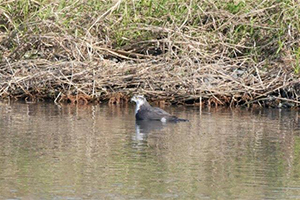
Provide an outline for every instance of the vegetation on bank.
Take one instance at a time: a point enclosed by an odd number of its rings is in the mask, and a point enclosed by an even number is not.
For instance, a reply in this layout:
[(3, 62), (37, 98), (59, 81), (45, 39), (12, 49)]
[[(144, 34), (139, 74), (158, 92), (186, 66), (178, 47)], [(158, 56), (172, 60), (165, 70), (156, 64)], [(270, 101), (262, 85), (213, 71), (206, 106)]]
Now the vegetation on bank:
[(5, 0), (0, 2), (0, 97), (5, 98), (20, 98), (32, 101), (49, 98), (59, 102), (67, 101), (71, 103), (108, 100), (112, 103), (121, 103), (134, 93), (142, 93), (155, 100), (177, 103), (201, 103), (211, 105), (251, 105), (256, 104), (268, 106), (299, 106), (300, 86), (299, 82), (300, 66), (300, 6), (297, 0), (260, 0), (256, 1), (244, 0), (228, 0), (224, 1), (214, 0), (201, 1), (165, 0), (144, 0), (138, 1), (120, 0), (108, 1), (86, 0), (35, 0)]

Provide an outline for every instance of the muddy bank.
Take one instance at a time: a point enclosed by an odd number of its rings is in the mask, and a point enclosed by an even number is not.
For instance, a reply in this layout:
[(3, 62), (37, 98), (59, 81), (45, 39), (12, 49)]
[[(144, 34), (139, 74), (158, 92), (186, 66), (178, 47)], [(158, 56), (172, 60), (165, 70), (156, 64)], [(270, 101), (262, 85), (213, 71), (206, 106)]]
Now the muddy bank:
[(51, 99), (56, 102), (61, 103), (88, 103), (92, 101), (108, 101), (113, 104), (123, 103), (128, 101), (129, 97), (135, 93), (145, 94), (149, 99), (163, 103), (200, 105), (199, 103), (211, 106), (234, 106), (238, 105), (249, 106), (256, 104), (260, 106), (267, 106), (278, 107), (282, 106), (291, 107), (295, 107), (299, 105), (298, 98), (300, 94), (300, 88), (299, 79), (283, 67), (279, 67), (264, 71), (260, 70), (262, 66), (256, 65), (251, 67), (235, 66), (220, 62), (217, 64), (209, 64), (205, 65), (198, 63), (190, 63), (183, 60), (174, 60), (167, 62), (143, 62), (139, 63), (121, 62), (117, 62), (106, 60), (99, 62), (49, 62), (45, 60), (33, 60), (29, 61), (20, 61), (2, 66), (1, 74), (2, 80), (0, 85), (2, 98), (23, 99), (27, 101), (36, 101), (44, 99)]

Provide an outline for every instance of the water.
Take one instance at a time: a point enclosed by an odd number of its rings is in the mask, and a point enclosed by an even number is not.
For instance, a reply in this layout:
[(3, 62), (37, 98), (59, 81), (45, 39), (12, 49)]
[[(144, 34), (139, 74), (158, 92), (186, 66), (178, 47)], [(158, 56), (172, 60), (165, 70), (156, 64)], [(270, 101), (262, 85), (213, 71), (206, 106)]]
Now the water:
[(32, 104), (16, 103), (10, 104), (0, 103), (0, 199), (137, 199), (300, 199), (300, 121), (297, 111), (271, 110), (258, 110), (254, 111), (244, 110), (213, 109), (200, 112), (198, 108), (166, 107), (166, 110), (183, 118), (188, 118), (191, 122), (165, 125), (158, 123), (143, 123), (135, 124), (133, 104), (122, 107), (101, 105), (79, 106), (66, 105), (61, 107), (46, 103)]

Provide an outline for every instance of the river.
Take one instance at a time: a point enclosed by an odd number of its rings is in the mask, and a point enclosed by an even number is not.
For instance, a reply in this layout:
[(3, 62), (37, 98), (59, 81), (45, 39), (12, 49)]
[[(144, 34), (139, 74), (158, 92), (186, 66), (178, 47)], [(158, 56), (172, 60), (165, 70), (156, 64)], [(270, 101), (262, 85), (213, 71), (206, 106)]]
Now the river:
[(34, 104), (1, 102), (0, 107), (0, 199), (129, 199), (300, 199), (300, 119), (298, 111), (274, 109), (246, 109), (204, 108), (200, 111), (198, 107), (165, 107), (164, 109), (182, 118), (188, 118), (189, 122), (166, 124), (159, 122), (146, 122), (136, 123), (134, 116), (134, 105), (130, 104), (126, 106), (91, 105), (85, 106), (64, 105), (58, 106), (51, 103), (38, 103)]

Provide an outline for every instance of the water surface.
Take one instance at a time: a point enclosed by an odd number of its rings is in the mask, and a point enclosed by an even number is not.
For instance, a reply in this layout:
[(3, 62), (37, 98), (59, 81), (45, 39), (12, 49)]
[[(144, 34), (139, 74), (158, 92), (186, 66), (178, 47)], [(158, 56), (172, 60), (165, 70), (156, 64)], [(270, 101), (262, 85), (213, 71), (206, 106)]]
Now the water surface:
[(66, 105), (61, 107), (48, 103), (29, 104), (21, 103), (0, 103), (0, 199), (300, 199), (300, 123), (297, 111), (274, 110), (206, 109), (201, 111), (197, 108), (175, 107), (165, 107), (166, 110), (183, 118), (188, 118), (191, 122), (174, 124), (150, 123), (135, 123), (133, 105), (121, 107), (101, 105), (79, 106)]

